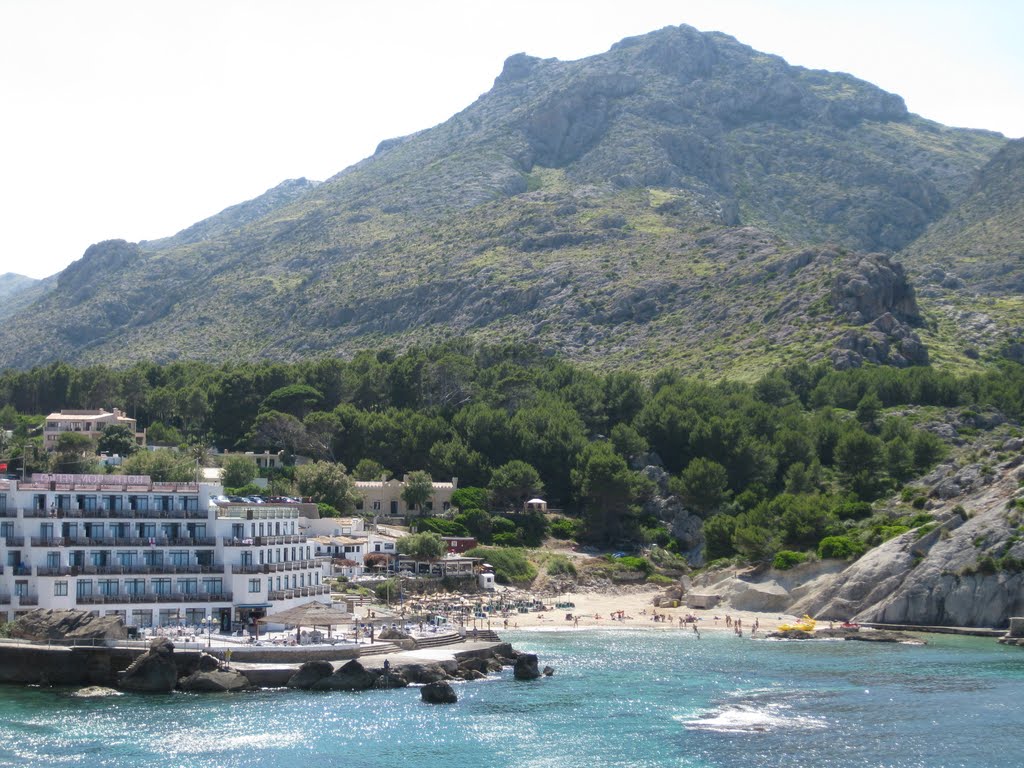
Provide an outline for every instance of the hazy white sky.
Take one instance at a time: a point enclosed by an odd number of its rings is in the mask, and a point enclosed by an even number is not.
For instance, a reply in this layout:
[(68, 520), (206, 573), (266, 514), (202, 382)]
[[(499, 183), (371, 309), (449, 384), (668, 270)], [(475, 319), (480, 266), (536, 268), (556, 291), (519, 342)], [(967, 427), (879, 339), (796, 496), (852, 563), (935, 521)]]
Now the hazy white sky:
[(508, 54), (521, 52), (570, 60), (602, 52), (621, 38), (680, 23), (725, 32), (762, 51), (778, 54), (794, 64), (849, 72), (903, 96), (911, 111), (946, 124), (996, 130), (1014, 138), (1024, 135), (1024, 0), (517, 0), (500, 4), (481, 0), (0, 0), (0, 212), (0, 269), (41, 278), (60, 270), (95, 242), (115, 237), (134, 241), (167, 236), (230, 205), (249, 199), (287, 178), (324, 179), (373, 152), (379, 141), (439, 124), (489, 89)]

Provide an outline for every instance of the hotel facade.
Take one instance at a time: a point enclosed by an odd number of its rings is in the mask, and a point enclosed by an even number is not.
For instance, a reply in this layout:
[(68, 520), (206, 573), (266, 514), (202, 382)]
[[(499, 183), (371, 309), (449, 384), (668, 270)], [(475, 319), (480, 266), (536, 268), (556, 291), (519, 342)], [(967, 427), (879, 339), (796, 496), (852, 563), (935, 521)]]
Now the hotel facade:
[(329, 571), (329, 558), (315, 556), (315, 547), (299, 524), (300, 510), (294, 505), (210, 504), (222, 489), (214, 484), (158, 483), (145, 476), (36, 474), (28, 481), (0, 480), (0, 619), (10, 620), (35, 608), (87, 610), (98, 615), (119, 615), (128, 626), (210, 625), (221, 631), (244, 630), (254, 619), (315, 600), (330, 603), (330, 591), (323, 578)]

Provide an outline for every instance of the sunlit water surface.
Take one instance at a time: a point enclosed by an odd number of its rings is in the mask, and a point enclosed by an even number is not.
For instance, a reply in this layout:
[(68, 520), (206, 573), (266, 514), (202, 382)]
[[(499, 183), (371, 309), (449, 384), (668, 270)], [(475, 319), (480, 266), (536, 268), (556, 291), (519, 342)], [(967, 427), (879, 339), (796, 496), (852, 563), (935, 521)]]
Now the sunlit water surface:
[(451, 766), (631, 766), (831, 766), (914, 767), (1015, 765), (1024, 762), (1024, 650), (973, 638), (934, 638), (927, 647), (846, 642), (769, 642), (705, 632), (701, 640), (686, 632), (589, 631), (507, 633), (516, 648), (535, 652), (557, 670), (555, 677), (525, 683), (513, 681), (508, 670), (487, 680), (457, 685), (460, 701), (451, 707), (422, 704), (417, 689), (355, 693), (315, 693), (278, 690), (228, 695), (181, 694), (83, 699), (69, 697), (67, 690), (0, 687), (0, 765), (163, 766), (353, 766), (395, 768), (444, 763)]

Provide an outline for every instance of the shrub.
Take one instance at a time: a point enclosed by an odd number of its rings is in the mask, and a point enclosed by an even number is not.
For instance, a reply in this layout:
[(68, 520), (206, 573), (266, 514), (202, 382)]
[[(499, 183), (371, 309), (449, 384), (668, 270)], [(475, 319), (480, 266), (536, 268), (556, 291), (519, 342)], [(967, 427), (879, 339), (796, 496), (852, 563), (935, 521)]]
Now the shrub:
[(912, 506), (916, 509), (924, 509), (927, 502), (926, 496), (916, 496), (912, 502)]
[(551, 576), (557, 576), (561, 575), (576, 576), (578, 572), (570, 559), (563, 555), (554, 555), (549, 560), (546, 567), (547, 574)]
[(775, 554), (772, 565), (774, 569), (785, 570), (789, 569), (806, 561), (807, 555), (804, 553), (788, 550), (782, 550)]
[(857, 520), (866, 518), (870, 516), (872, 512), (872, 506), (870, 503), (861, 501), (849, 501), (840, 503), (836, 506), (834, 511), (837, 517), (841, 520)]
[(570, 539), (574, 539), (578, 537), (582, 528), (581, 521), (565, 518), (558, 518), (550, 522), (549, 529), (552, 537), (563, 540)]
[(506, 584), (531, 582), (537, 575), (536, 568), (527, 559), (523, 550), (515, 548), (504, 548), (476, 547), (465, 553), (469, 557), (481, 557), (494, 567), (496, 581)]
[(465, 526), (457, 521), (434, 517), (426, 517), (416, 520), (416, 526), (418, 531), (423, 532), (433, 532), (443, 536), (469, 536), (469, 531)]
[(675, 584), (676, 580), (670, 577), (657, 573), (649, 575), (646, 579), (647, 583), (667, 586)]
[(501, 534), (497, 534), (492, 537), (492, 544), (501, 547), (520, 547), (524, 544), (521, 538), (517, 533), (503, 533)]
[(860, 540), (848, 535), (832, 536), (822, 539), (818, 547), (818, 556), (823, 559), (849, 559), (858, 557), (866, 551), (866, 547)]
[(376, 584), (373, 588), (375, 596), (379, 601), (384, 602), (390, 600), (396, 599), (398, 595), (398, 584), (397, 580), (393, 578), (389, 578)]
[(630, 556), (611, 558), (611, 562), (623, 568), (631, 570), (635, 570), (650, 574), (653, 569), (651, 563), (646, 558)]

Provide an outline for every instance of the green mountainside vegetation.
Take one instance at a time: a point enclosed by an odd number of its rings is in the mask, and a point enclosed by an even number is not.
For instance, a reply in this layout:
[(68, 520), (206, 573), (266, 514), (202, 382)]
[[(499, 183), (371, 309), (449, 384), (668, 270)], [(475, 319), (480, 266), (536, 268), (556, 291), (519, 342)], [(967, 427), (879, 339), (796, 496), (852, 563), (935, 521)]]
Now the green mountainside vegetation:
[[(914, 294), (903, 273), (877, 254), (900, 252), (956, 211), (961, 200), (998, 187), (977, 174), (1008, 142), (996, 133), (945, 127), (908, 113), (901, 98), (851, 76), (794, 67), (722, 35), (680, 26), (621, 41), (606, 53), (571, 62), (512, 55), (490, 91), (440, 126), (382, 143), (374, 155), (322, 183), (293, 180), (162, 241), (98, 243), (6, 319), (0, 331), (0, 366), (26, 367), (55, 360), (126, 365), (141, 360), (299, 360), (318, 355), (350, 357), (360, 350), (429, 344), (466, 336), (488, 343), (527, 341), (586, 364), (653, 372), (667, 365), (750, 380), (779, 365), (827, 358), (841, 367), (870, 362), (921, 364), (930, 358), (967, 369), (1005, 347), (1020, 307), (1008, 306), (993, 314), (993, 332), (968, 354), (955, 323), (943, 326), (930, 307), (894, 306), (891, 293)], [(1020, 197), (1012, 183), (999, 194)]]
[[(647, 542), (689, 552), (695, 545), (684, 524), (701, 528), (711, 557), (740, 553), (755, 559), (773, 558), (779, 551), (816, 551), (826, 538), (850, 536), (852, 524), (872, 516), (871, 502), (930, 469), (949, 449), (934, 426), (949, 408), (964, 414), (996, 411), (1018, 421), (1024, 413), (1024, 368), (1008, 361), (983, 373), (957, 377), (928, 367), (868, 367), (838, 372), (825, 363), (780, 369), (751, 383), (699, 381), (667, 368), (647, 380), (629, 372), (598, 373), (521, 346), (481, 347), (466, 341), (404, 353), (361, 353), (351, 361), (320, 359), (294, 364), (141, 363), (127, 369), (54, 365), (0, 375), (0, 421), (16, 435), (5, 451), (11, 469), (45, 470), (47, 460), (31, 450), (42, 414), (59, 407), (94, 407), (120, 401), (149, 429), (150, 440), (186, 444), (176, 459), (170, 450), (141, 455), (177, 465), (188, 478), (206, 447), (272, 449), (342, 464), (370, 477), (427, 473), (436, 480), (459, 476), (458, 517), (423, 523), (424, 529), (477, 535), (483, 543), (534, 547), (546, 533), (598, 543)], [(521, 514), (523, 501), (541, 493), (563, 516), (553, 521)], [(855, 537), (831, 541), (825, 547), (856, 549), (869, 540)], [(54, 455), (53, 463), (81, 457), (83, 445)], [(276, 480), (286, 488), (295, 471), (287, 467)]]

